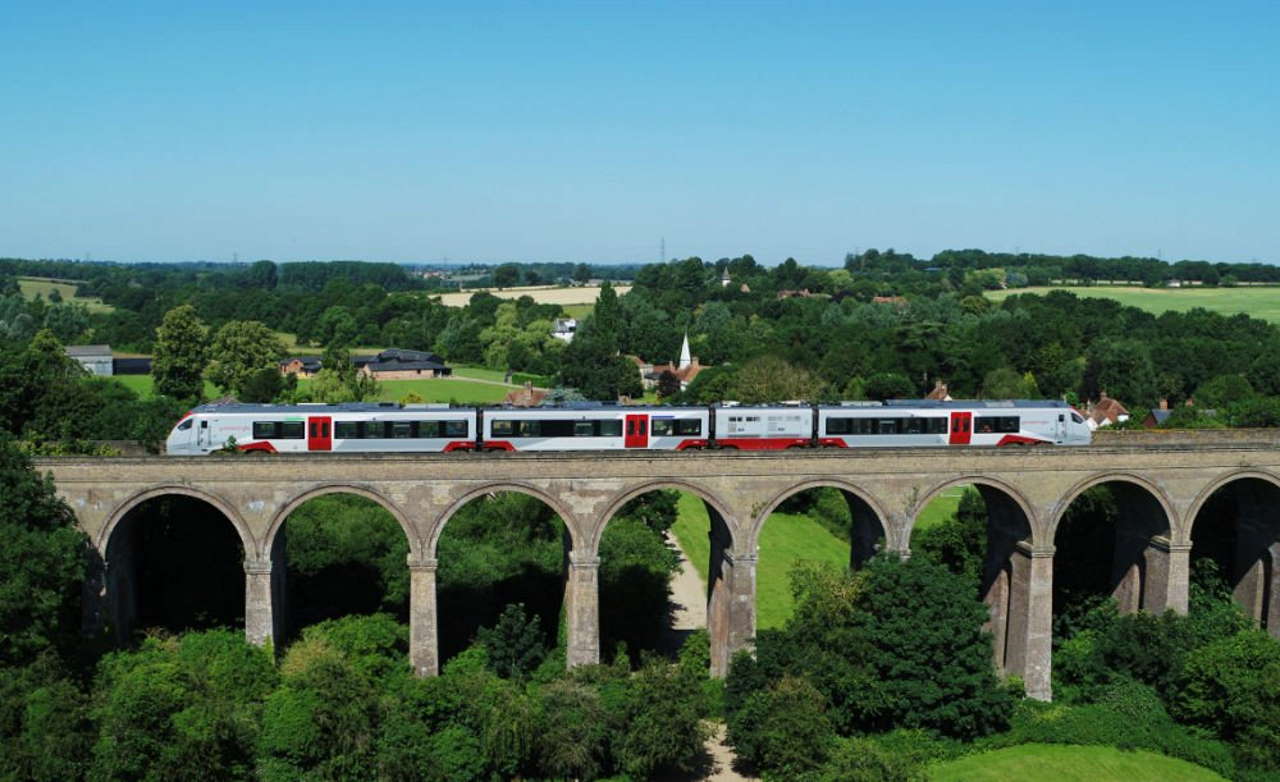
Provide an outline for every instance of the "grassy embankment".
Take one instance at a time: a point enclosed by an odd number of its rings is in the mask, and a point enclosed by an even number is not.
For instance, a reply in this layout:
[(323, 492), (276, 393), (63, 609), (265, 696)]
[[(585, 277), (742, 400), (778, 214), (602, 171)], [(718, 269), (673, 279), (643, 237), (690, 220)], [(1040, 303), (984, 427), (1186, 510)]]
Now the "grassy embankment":
[[(793, 604), (788, 573), (797, 561), (829, 562), (839, 567), (848, 566), (851, 546), (805, 514), (773, 513), (767, 520), (761, 534), (757, 575), (757, 623), (760, 628), (780, 627), (792, 613)], [(707, 532), (710, 524), (704, 503), (692, 494), (682, 493), (679, 499), (677, 520), (672, 530), (703, 583), (707, 583), (710, 548)], [(927, 528), (951, 517), (958, 506), (963, 487), (955, 487), (942, 494), (921, 512), (916, 529)]]
[(47, 300), (54, 290), (58, 291), (64, 302), (73, 302), (85, 305), (91, 313), (110, 312), (114, 309), (111, 305), (106, 304), (96, 297), (76, 298), (76, 285), (65, 282), (58, 282), (48, 278), (26, 277), (17, 277), (21, 294), (28, 299), (34, 299), (38, 294)]
[(1124, 751), (1110, 746), (1087, 746), (1028, 744), (968, 756), (930, 767), (927, 777), (934, 782), (999, 782), (1012, 779), (1033, 780), (1053, 780), (1057, 782), (1164, 782), (1169, 779), (1190, 782), (1220, 782), (1224, 778), (1211, 771), (1185, 761), (1144, 751)]
[(1030, 293), (1042, 295), (1053, 290), (1063, 290), (1082, 297), (1108, 298), (1129, 306), (1134, 306), (1157, 315), (1167, 311), (1185, 311), (1199, 307), (1226, 315), (1243, 313), (1274, 323), (1280, 323), (1280, 289), (1273, 287), (1191, 288), (1149, 288), (1116, 286), (1064, 287), (1046, 286), (986, 292), (987, 297), (998, 302), (1012, 295)]
[[(381, 393), (376, 401), (397, 401), (411, 392), (416, 393), (428, 402), (490, 403), (502, 401), (510, 387), (461, 380), (441, 379), (420, 380), (391, 380), (381, 382)], [(149, 375), (124, 375), (115, 377), (145, 399), (153, 394), (153, 378)], [(223, 395), (218, 389), (206, 380), (204, 393), (206, 398), (215, 399)], [(299, 381), (299, 387), (305, 389), (311, 381), (304, 379)]]

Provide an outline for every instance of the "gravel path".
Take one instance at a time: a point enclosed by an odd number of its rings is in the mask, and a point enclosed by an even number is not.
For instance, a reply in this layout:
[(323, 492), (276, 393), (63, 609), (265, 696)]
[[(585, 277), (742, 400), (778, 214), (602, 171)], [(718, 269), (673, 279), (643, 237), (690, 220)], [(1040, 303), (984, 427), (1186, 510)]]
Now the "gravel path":
[[(706, 627), (706, 612), (707, 588), (680, 548), (676, 537), (667, 531), (666, 542), (679, 552), (681, 571), (672, 577), (671, 584), (672, 623), (666, 643), (671, 651), (677, 650), (687, 635), (696, 630)], [(733, 751), (724, 743), (725, 729), (724, 723), (711, 723), (713, 734), (706, 744), (707, 755), (704, 773), (676, 777), (663, 782), (754, 782), (757, 778), (744, 776), (733, 770)]]

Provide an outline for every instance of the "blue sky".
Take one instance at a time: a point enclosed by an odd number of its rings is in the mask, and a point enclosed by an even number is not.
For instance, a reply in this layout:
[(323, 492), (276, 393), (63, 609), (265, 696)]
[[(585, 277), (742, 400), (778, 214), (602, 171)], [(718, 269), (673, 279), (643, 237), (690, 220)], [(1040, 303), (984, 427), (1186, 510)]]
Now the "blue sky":
[(875, 245), (927, 255), (948, 247), (1280, 261), (1280, 5), (1274, 2), (522, 3), (220, 3), (189, 10), (182, 3), (16, 2), (0, 7), (0, 256), (135, 260), (272, 259), (653, 261), (665, 236), (668, 257), (753, 255), (770, 264), (792, 255), (803, 263), (836, 265), (846, 252)]

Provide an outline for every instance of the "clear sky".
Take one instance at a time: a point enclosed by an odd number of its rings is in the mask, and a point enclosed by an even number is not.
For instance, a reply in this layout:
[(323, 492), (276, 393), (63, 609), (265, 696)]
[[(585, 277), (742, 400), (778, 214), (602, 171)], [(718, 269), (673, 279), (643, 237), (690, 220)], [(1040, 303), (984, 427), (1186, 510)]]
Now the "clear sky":
[(945, 247), (1280, 262), (1280, 2), (1035, 2), (550, 3), (310, 2), (128, 3), (9, 0), (0, 4), (0, 256), (134, 260), (271, 259), (653, 261), (665, 236), (667, 257), (754, 255), (762, 262), (840, 263), (845, 252), (872, 246), (929, 255)]

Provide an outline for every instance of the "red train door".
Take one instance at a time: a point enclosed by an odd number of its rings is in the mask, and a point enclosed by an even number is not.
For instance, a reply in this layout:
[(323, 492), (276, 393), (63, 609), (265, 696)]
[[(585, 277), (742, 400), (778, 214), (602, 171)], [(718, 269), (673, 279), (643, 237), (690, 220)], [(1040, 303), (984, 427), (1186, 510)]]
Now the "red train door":
[(310, 417), (308, 421), (308, 451), (330, 451), (332, 447), (332, 422), (330, 417)]
[(625, 425), (624, 448), (647, 448), (648, 442), (648, 415), (632, 415), (625, 416)]
[(950, 416), (950, 435), (949, 444), (954, 445), (969, 445), (972, 431), (972, 412), (952, 412)]

